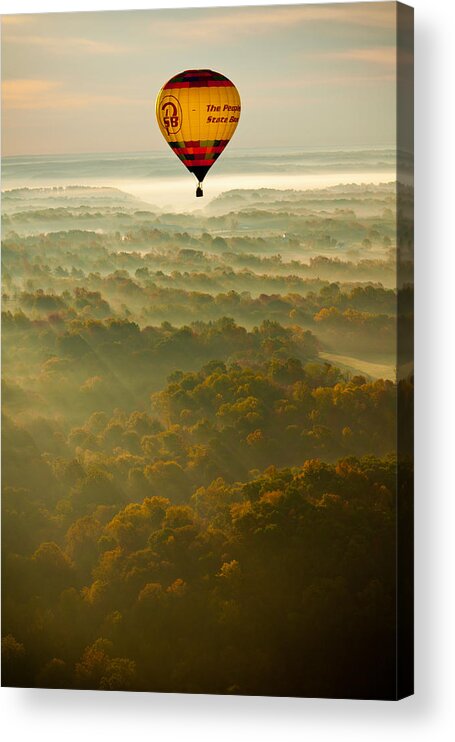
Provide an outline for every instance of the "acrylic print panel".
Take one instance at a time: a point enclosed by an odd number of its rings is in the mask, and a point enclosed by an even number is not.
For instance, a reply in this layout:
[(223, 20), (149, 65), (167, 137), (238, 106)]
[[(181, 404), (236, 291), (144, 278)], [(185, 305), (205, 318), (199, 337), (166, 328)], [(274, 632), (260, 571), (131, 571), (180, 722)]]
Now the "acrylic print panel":
[(2, 16), (3, 94), (3, 525), (2, 676), (4, 685), (77, 689), (396, 699), (412, 693), (412, 271), (412, 9), (395, 2)]

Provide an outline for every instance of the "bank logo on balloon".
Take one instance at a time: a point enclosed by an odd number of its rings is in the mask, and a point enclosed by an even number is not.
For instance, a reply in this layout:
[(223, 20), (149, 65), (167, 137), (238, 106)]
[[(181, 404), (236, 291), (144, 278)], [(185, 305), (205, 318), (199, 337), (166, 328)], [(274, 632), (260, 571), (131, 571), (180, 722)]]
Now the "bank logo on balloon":
[(170, 136), (179, 132), (182, 124), (182, 110), (179, 101), (173, 96), (167, 96), (163, 101), (161, 107), (161, 119), (163, 127), (169, 136)]

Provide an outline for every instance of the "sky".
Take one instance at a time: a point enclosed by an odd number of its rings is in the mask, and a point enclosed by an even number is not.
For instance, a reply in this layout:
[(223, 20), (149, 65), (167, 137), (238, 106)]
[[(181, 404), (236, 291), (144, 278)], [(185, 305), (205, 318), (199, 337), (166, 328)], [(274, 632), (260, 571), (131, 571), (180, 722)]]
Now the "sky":
[(2, 155), (145, 151), (162, 149), (163, 141), (155, 120), (154, 105), (159, 88), (173, 75), (188, 68), (212, 68), (230, 78), (238, 88), (242, 101), (242, 114), (233, 145), (240, 148), (282, 146), (335, 147), (395, 145), (396, 82), (396, 6), (394, 2), (321, 5), (290, 5), (136, 11), (60, 13), (2, 16)]

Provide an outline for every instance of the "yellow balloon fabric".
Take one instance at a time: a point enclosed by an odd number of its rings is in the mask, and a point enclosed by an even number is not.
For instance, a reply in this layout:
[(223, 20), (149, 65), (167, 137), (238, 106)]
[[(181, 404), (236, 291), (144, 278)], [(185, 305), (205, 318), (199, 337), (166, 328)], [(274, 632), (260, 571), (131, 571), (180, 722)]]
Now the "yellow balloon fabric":
[[(156, 102), (156, 115), (161, 132), (170, 146), (189, 171), (193, 173), (201, 184), (206, 174), (232, 138), (240, 117), (241, 106), (239, 93), (233, 83), (221, 74), (210, 70), (187, 70), (171, 78), (159, 92)], [(196, 195), (203, 195), (200, 186)]]

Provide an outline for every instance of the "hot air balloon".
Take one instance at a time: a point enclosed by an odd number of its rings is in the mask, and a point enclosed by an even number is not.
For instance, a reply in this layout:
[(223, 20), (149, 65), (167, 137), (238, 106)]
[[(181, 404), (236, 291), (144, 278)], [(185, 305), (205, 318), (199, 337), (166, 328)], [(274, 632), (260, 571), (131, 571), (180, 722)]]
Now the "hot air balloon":
[(223, 75), (211, 70), (187, 70), (172, 77), (163, 87), (158, 94), (156, 102), (156, 116), (161, 131), (166, 141), (188, 170), (194, 174), (198, 181), (196, 196), (203, 196), (202, 183), (208, 171), (232, 138), (239, 120), (241, 107), (239, 94), (233, 83)]

